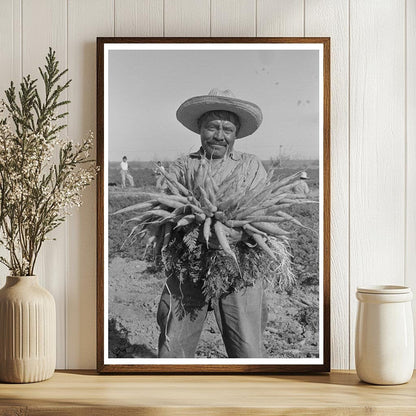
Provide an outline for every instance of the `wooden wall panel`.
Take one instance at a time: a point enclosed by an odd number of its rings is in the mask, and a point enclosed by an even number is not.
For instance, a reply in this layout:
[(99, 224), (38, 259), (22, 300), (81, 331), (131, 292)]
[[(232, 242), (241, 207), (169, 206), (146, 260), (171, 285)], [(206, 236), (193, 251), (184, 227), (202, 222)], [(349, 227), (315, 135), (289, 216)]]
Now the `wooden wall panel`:
[[(35, 78), (41, 78), (37, 67), (44, 66), (49, 47), (56, 51), (56, 56), (60, 63), (61, 71), (67, 67), (67, 51), (66, 0), (23, 0), (22, 5), (22, 67), (23, 75), (31, 74)], [(67, 270), (66, 266), (67, 254), (67, 226), (65, 223), (52, 232), (44, 243), (39, 255), (35, 272), (39, 277), (41, 284), (51, 292), (55, 298), (57, 314), (57, 368), (64, 368), (66, 360), (66, 333), (65, 329), (66, 315), (66, 290)], [(61, 132), (62, 136), (66, 136), (66, 129)], [(39, 80), (40, 91), (44, 91)], [(66, 98), (66, 94), (61, 97)]]
[(354, 338), (357, 302), (355, 298), (355, 291), (357, 286), (388, 283), (404, 284), (405, 214), (405, 40), (404, 32), (405, 24), (405, 0), (368, 1), (351, 0), (350, 33), (351, 38), (350, 51), (350, 83), (350, 270), (350, 365), (354, 369)]
[(0, 0), (0, 81), (0, 99), (5, 99), (4, 90), (8, 88), (12, 80), (16, 83), (20, 82), (21, 76), (21, 0)]
[(193, 0), (169, 0), (164, 2), (164, 36), (168, 37), (172, 36), (185, 37), (210, 37), (210, 0), (200, 0), (196, 2)]
[[(67, 287), (68, 305), (67, 334), (67, 368), (95, 368), (96, 356), (96, 241), (96, 188), (95, 183), (84, 192), (83, 205), (69, 220), (68, 251), (68, 277)], [(69, 0), (68, 7), (68, 62), (70, 69), (70, 76), (73, 80), (69, 93), (70, 104), (69, 109), (70, 114), (69, 135), (74, 141), (78, 141), (87, 135), (90, 130), (95, 132), (96, 116), (96, 36), (114, 36), (114, 5), (113, 0)]]
[(256, 36), (256, 19), (256, 0), (211, 0), (211, 36), (216, 37), (252, 37)]
[(15, 60), (14, 51), (14, 27), (15, 23), (13, 13), (13, 0), (0, 0), (0, 7), (1, 11), (0, 16), (0, 99), (5, 99), (4, 91), (8, 87), (10, 82), (14, 77), (13, 64)]
[(158, 37), (163, 36), (163, 16), (164, 12), (163, 7), (163, 0), (115, 0), (115, 36), (135, 36), (140, 37), (144, 36), (151, 37)]
[(331, 366), (335, 369), (344, 369), (349, 367), (349, 232), (349, 106), (348, 102), (349, 88), (349, 42), (348, 31), (349, 25), (348, 0), (310, 0), (306, 5), (305, 36), (331, 36), (331, 42)]
[(287, 0), (257, 0), (257, 36), (262, 37), (275, 37), (298, 36), (304, 36), (304, 0), (293, 0), (288, 2)]
[[(0, 88), (0, 100), (5, 99), (4, 91), (10, 86), (10, 82), (13, 81), (18, 85), (21, 79), (21, 0), (0, 0)], [(9, 273), (7, 267), (0, 263), (0, 288), (5, 284), (6, 277)], [(7, 250), (0, 246), (0, 255), (8, 258)]]
[(407, 57), (406, 61), (407, 65), (406, 72), (406, 147), (406, 164), (407, 168), (406, 193), (407, 198), (406, 203), (406, 276), (405, 284), (411, 287), (414, 294), (413, 309), (415, 324), (416, 322), (416, 219), (416, 76), (416, 1), (411, 0), (406, 2), (407, 7), (406, 14), (407, 19), (406, 48)]

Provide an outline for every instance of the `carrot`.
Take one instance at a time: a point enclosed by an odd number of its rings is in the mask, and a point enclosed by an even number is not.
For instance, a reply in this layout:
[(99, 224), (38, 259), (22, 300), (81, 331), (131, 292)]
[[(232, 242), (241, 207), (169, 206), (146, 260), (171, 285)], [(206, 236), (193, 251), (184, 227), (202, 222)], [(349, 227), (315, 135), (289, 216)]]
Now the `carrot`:
[(250, 223), (249, 222), (248, 220), (227, 220), (223, 223), (225, 223), (225, 225), (231, 228), (235, 228), (242, 227), (246, 224)]
[(201, 208), (193, 204), (189, 204), (189, 203), (185, 206), (188, 207), (193, 211), (191, 212), (196, 213), (203, 214), (204, 212)]
[(292, 216), (288, 214), (281, 211), (278, 211), (277, 214), (281, 216), (284, 220), (289, 221), (300, 227), (304, 228), (309, 230), (317, 235), (319, 235), (319, 233), (315, 230), (302, 224), (301, 222)]
[(203, 158), (204, 159), (201, 159), (200, 163), (202, 166), (202, 173), (203, 171), (202, 180), (202, 187), (205, 184), (207, 175), (208, 173), (207, 161)]
[(181, 202), (167, 198), (166, 198), (161, 197), (156, 200), (161, 204), (162, 204), (170, 208), (177, 209), (175, 208), (179, 208), (185, 205), (187, 202), (186, 198), (185, 197), (186, 202), (185, 204)]
[(256, 212), (260, 211), (265, 210), (276, 205), (277, 203), (275, 199), (273, 199), (261, 205), (258, 205), (254, 207), (248, 208), (244, 210), (239, 212), (236, 216), (236, 219), (240, 220), (252, 215)]
[(300, 201), (288, 198), (285, 198), (280, 201), (283, 203), (294, 204), (298, 204), (299, 202)]
[(214, 179), (211, 172), (211, 165), (208, 171), (209, 178), (212, 184), (213, 189), (215, 194), (217, 194), (219, 192), (219, 188)]
[(271, 179), (272, 179), (274, 174), (276, 170), (275, 168), (271, 168), (271, 170), (270, 168), (267, 174), (266, 183), (270, 183)]
[(124, 221), (125, 223), (133, 221), (139, 221), (143, 223), (145, 221), (149, 219), (154, 217), (153, 211), (148, 211), (150, 212), (146, 212), (136, 217), (134, 217)]
[(289, 235), (292, 233), (291, 232), (284, 230), (278, 226), (278, 225), (266, 222), (252, 222), (251, 225), (267, 234), (277, 236), (285, 235)]
[(277, 222), (281, 222), (284, 220), (283, 218), (269, 215), (265, 215), (267, 216), (257, 216), (247, 217), (246, 220), (248, 223), (259, 222), (269, 222), (273, 223)]
[(149, 214), (154, 214), (152, 215), (158, 216), (164, 218), (171, 217), (172, 215), (172, 213), (165, 210), (160, 209), (156, 209), (156, 210), (149, 211)]
[(319, 202), (318, 201), (303, 199), (304, 200), (295, 199), (285, 198), (281, 200), (282, 203), (299, 204), (307, 204), (305, 203), (319, 204)]
[(266, 233), (262, 231), (250, 224), (245, 224), (243, 227), (243, 229), (251, 235), (254, 233), (267, 237), (267, 235)]
[(266, 242), (261, 235), (253, 233), (252, 236), (252, 237), (259, 247), (269, 255), (273, 260), (277, 261), (277, 260), (273, 252), (267, 244)]
[(254, 199), (250, 200), (250, 205), (247, 207), (242, 206), (238, 211), (237, 215), (237, 219), (245, 218), (254, 214), (259, 211), (267, 210), (276, 206), (285, 198), (287, 194), (283, 194), (276, 197), (271, 198), (266, 200), (261, 203), (256, 204)]
[(203, 227), (203, 235), (207, 245), (207, 249), (209, 246), (209, 238), (211, 233), (210, 229), (212, 221), (213, 220), (209, 217), (208, 216), (205, 220)]
[(194, 214), (190, 214), (183, 217), (177, 223), (175, 229), (181, 227), (191, 224), (195, 219), (195, 215)]
[(172, 200), (186, 204), (188, 201), (187, 197), (186, 197), (179, 195), (174, 195), (162, 194), (163, 198), (169, 198), (167, 199)]
[[(176, 195), (181, 193), (186, 197), (190, 195), (190, 191), (180, 183), (178, 181), (175, 175), (171, 174), (170, 174), (159, 168), (158, 167), (159, 172), (164, 176), (167, 181), (168, 186), (171, 191), (172, 191), (172, 187), (176, 188), (176, 192), (173, 188), (173, 193)], [(170, 184), (171, 186), (168, 185)]]
[(125, 220), (122, 224), (123, 225), (126, 223), (131, 222), (138, 221), (136, 222), (141, 222), (145, 220), (144, 215), (140, 215), (140, 216), (133, 217), (128, 219), (129, 220)]
[(182, 195), (186, 196), (186, 197), (191, 195), (191, 192), (184, 186), (172, 175), (169, 176), (171, 176), (169, 179), (172, 183), (175, 187), (176, 186), (180, 193), (182, 193)]
[[(285, 185), (289, 184), (292, 181), (300, 176), (301, 172), (302, 171), (299, 171), (292, 175), (281, 180), (276, 183), (275, 184), (275, 188), (276, 190), (279, 189)], [(293, 186), (293, 185), (294, 184), (290, 185)]]
[(267, 203), (272, 202), (276, 204), (278, 203), (289, 195), (291, 195), (287, 193), (283, 193), (276, 196), (277, 195), (275, 195), (267, 201), (264, 202)]
[(301, 204), (305, 204), (307, 203), (314, 204), (319, 204), (319, 201), (314, 200), (310, 200), (306, 199), (298, 202)]
[(290, 184), (283, 186), (280, 187), (280, 186), (276, 189), (275, 189), (274, 193), (278, 193), (285, 192), (289, 190), (300, 183), (301, 183), (301, 180), (298, 180)]
[(184, 205), (182, 206), (177, 208), (173, 211), (172, 212), (172, 216), (178, 216), (176, 215), (186, 214), (186, 213), (188, 210), (188, 206)]
[(180, 193), (176, 187), (168, 181), (166, 181), (166, 184), (170, 192), (174, 195), (180, 196)]
[[(163, 192), (159, 193), (143, 192), (139, 192), (134, 194), (135, 198), (137, 196), (141, 196), (151, 198), (151, 199), (156, 200), (159, 198), (165, 198), (186, 204), (188, 200), (187, 199), (186, 197), (179, 195), (171, 195)], [(150, 201), (145, 201), (148, 202)]]
[(208, 217), (212, 218), (214, 215), (210, 210), (204, 207), (203, 210), (203, 211), (206, 216), (207, 217)]
[(149, 200), (151, 201), (147, 201), (136, 204), (119, 210), (109, 215), (114, 215), (132, 211), (148, 209), (151, 209), (153, 206), (157, 204), (157, 200)]
[(282, 211), (277, 211), (277, 215), (278, 215), (284, 219), (288, 221), (290, 221), (299, 226), (303, 226), (303, 224), (298, 220), (292, 216)]
[(216, 206), (212, 204), (207, 195), (206, 191), (200, 186), (198, 188), (201, 193), (201, 199), (203, 203), (208, 209), (210, 211), (213, 213), (214, 213), (217, 211), (217, 207)]
[(291, 204), (285, 204), (281, 203), (283, 204), (278, 204), (267, 209), (267, 210), (266, 214), (269, 215), (273, 214), (277, 210), (285, 209), (290, 207), (293, 205)]
[(291, 199), (306, 199), (306, 195), (304, 194), (288, 193), (287, 192), (287, 196)]
[(214, 230), (219, 243), (226, 254), (233, 258), (236, 264), (239, 271), (240, 276), (242, 274), (241, 273), (237, 259), (237, 258), (235, 254), (231, 248), (227, 239), (224, 227), (222, 223), (218, 221), (217, 220), (214, 224)]
[(212, 203), (215, 207), (217, 203), (216, 199), (216, 196), (210, 179), (207, 177), (205, 184), (207, 195), (211, 203)]
[(194, 178), (194, 189), (197, 189), (198, 187), (203, 185), (204, 169), (204, 165), (201, 160), (200, 162)]
[(200, 224), (204, 223), (205, 219), (206, 219), (206, 215), (204, 213), (200, 214), (202, 213), (194, 213), (196, 222)]
[(192, 195), (192, 196), (187, 197), (188, 203), (190, 203), (198, 207), (201, 207), (201, 205), (199, 201)]
[(193, 188), (192, 179), (192, 174), (190, 169), (187, 169), (186, 172), (186, 185), (188, 189), (192, 189)]

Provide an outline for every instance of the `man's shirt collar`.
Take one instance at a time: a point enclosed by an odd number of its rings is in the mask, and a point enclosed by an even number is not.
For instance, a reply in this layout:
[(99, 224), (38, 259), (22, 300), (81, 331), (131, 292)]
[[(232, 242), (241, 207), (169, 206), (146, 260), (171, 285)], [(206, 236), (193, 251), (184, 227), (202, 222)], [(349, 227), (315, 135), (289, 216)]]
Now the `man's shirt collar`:
[[(235, 150), (234, 150), (229, 154), (229, 158), (235, 161), (237, 161), (241, 160), (242, 156), (242, 153)], [(190, 153), (189, 157), (194, 158), (201, 159), (204, 154), (202, 147), (199, 150), (193, 153)]]

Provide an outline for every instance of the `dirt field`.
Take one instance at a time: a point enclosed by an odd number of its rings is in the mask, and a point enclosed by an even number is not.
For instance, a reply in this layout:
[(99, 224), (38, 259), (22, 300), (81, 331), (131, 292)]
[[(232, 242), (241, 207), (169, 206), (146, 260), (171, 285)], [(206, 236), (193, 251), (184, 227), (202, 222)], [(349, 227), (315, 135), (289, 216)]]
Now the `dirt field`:
[[(128, 218), (127, 214), (109, 218), (109, 356), (115, 358), (156, 357), (159, 331), (156, 321), (156, 314), (160, 296), (165, 280), (163, 272), (153, 264), (148, 256), (144, 257), (144, 243), (139, 241), (132, 245), (122, 246), (130, 230), (130, 226), (122, 222)], [(319, 338), (318, 329), (319, 315), (318, 240), (313, 232), (303, 229), (296, 229), (296, 235), (292, 243), (292, 250), (294, 257), (294, 271), (297, 276), (297, 284), (288, 291), (280, 291), (270, 286), (266, 291), (268, 302), (269, 315), (265, 335), (265, 346), (268, 357), (283, 358), (317, 357), (319, 350)], [(196, 357), (219, 358), (227, 358), (213, 312), (209, 312), (196, 353)], [(138, 201), (137, 190), (153, 190), (152, 176), (150, 171), (137, 171), (137, 179), (146, 177), (146, 183), (140, 188), (122, 190), (118, 187), (110, 187), (109, 192), (109, 213)], [(318, 230), (318, 205), (309, 205), (291, 209), (291, 213), (309, 227)], [(317, 171), (308, 171), (315, 183), (319, 175)], [(312, 194), (316, 197), (318, 193), (317, 186), (312, 186)], [(287, 170), (280, 175), (287, 176), (292, 172)]]

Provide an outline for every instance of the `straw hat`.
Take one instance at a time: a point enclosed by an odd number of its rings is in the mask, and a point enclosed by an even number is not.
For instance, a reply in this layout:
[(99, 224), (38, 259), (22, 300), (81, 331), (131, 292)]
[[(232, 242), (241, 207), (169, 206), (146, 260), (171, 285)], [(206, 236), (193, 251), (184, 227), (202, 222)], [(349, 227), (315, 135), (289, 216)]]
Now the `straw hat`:
[(176, 115), (177, 119), (187, 128), (196, 133), (200, 132), (198, 124), (198, 120), (204, 113), (212, 111), (220, 111), (224, 110), (234, 113), (239, 117), (240, 127), (237, 138), (242, 138), (250, 135), (255, 132), (260, 125), (263, 117), (261, 110), (256, 104), (243, 100), (235, 98), (234, 94), (228, 89), (224, 91), (214, 88), (206, 95), (193, 97), (185, 101), (178, 109)]
[(304, 172), (301, 172), (300, 178), (303, 179), (307, 179), (309, 178), (307, 172), (303, 171)]

